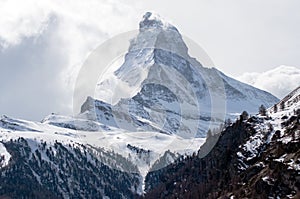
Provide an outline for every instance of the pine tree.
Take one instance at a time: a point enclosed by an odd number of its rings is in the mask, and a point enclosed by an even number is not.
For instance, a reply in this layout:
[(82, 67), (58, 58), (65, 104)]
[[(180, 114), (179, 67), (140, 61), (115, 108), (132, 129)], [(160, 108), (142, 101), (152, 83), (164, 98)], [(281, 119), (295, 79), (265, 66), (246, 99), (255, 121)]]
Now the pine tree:
[(267, 111), (265, 106), (263, 105), (262, 104), (259, 108), (259, 114), (262, 116), (266, 116), (267, 115)]
[(274, 107), (274, 112), (275, 114), (278, 110), (277, 104), (275, 104)]
[(280, 109), (283, 110), (284, 110), (285, 106), (285, 104), (283, 100), (280, 104)]
[(247, 120), (249, 117), (249, 113), (248, 115), (247, 111), (243, 111), (241, 115), (241, 119), (243, 120)]

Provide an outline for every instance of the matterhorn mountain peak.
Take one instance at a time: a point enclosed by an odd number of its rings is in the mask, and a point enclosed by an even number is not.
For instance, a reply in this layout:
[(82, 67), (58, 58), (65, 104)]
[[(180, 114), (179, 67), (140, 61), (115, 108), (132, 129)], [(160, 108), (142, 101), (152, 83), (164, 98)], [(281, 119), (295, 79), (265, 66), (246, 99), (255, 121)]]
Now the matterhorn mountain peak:
[[(245, 110), (251, 113), (256, 112), (257, 108), (262, 104), (269, 107), (278, 102), (278, 99), (269, 93), (240, 82), (227, 76), (215, 68), (206, 68), (196, 59), (191, 57), (188, 52), (188, 47), (177, 29), (155, 14), (147, 12), (140, 23), (140, 30), (137, 36), (131, 40), (130, 44), (123, 63), (111, 76), (102, 79), (97, 86), (95, 95), (99, 100), (113, 89), (120, 92), (114, 94), (114, 102), (112, 106), (103, 105), (98, 101), (95, 109), (90, 114), (84, 113), (88, 115), (99, 115), (98, 120), (103, 123), (106, 123), (113, 118), (113, 123), (122, 128), (145, 130), (155, 130), (169, 134), (177, 134), (183, 137), (191, 137), (196, 136), (205, 137), (209, 128), (217, 128), (224, 121), (225, 117), (231, 117)], [(110, 116), (105, 119), (102, 116), (104, 112)], [(126, 118), (126, 125), (122, 122), (122, 118)], [(102, 100), (109, 103), (109, 100)], [(109, 95), (106, 99), (110, 99)]]

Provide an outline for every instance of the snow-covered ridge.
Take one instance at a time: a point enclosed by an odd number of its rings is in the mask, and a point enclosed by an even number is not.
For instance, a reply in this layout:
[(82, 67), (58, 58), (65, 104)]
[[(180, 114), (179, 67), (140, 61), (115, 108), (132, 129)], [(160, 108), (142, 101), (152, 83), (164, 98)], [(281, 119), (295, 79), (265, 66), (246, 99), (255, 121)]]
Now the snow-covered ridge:
[(288, 111), (293, 110), (295, 111), (299, 105), (300, 103), (300, 86), (296, 88), (296, 89), (291, 92), (281, 100), (268, 109), (270, 113), (274, 113)]

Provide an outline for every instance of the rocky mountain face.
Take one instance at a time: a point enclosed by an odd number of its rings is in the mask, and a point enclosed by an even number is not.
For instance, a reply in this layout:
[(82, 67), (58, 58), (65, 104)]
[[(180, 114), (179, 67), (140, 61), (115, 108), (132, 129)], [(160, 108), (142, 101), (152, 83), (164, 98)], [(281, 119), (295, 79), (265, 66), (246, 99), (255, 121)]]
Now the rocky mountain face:
[[(278, 99), (269, 93), (240, 82), (227, 76), (215, 68), (206, 68), (199, 62), (188, 54), (188, 48), (179, 32), (175, 27), (154, 14), (150, 13), (146, 13), (139, 25), (139, 34), (131, 40), (130, 45), (123, 64), (111, 75), (101, 80), (98, 85), (96, 90), (96, 96), (101, 99), (113, 89), (126, 92), (128, 96), (116, 93), (115, 92), (113, 100), (108, 96), (105, 102), (88, 97), (81, 110), (81, 114), (102, 123), (129, 130), (152, 130), (161, 132), (167, 134), (176, 134), (182, 137), (205, 137), (208, 130), (218, 127), (228, 117), (232, 114), (240, 113), (244, 110), (251, 112), (255, 112), (257, 108), (262, 104), (269, 107), (278, 102)], [(101, 94), (97, 96), (97, 90)], [(110, 105), (111, 101), (115, 102)]]
[[(265, 115), (256, 115), (249, 118), (241, 118), (226, 128), (221, 134), (216, 144), (206, 156), (201, 157), (201, 148), (197, 154), (179, 160), (165, 168), (148, 174), (146, 178), (146, 198), (252, 198), (300, 198), (300, 105), (300, 89), (298, 88), (276, 105), (277, 106), (281, 105), (281, 109), (274, 112), (274, 107), (269, 110)], [(215, 138), (207, 137), (208, 141)]]

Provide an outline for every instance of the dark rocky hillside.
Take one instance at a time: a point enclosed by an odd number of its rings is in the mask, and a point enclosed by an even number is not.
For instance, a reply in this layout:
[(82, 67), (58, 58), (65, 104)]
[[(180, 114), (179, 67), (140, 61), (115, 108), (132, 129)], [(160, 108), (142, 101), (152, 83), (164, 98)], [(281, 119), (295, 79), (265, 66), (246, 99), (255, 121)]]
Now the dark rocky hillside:
[(146, 189), (147, 193), (144, 198), (232, 198), (300, 198), (300, 126), (299, 122), (300, 118), (299, 112), (297, 115), (291, 115), (283, 117), (281, 125), (282, 130), (275, 130), (270, 122), (273, 121), (271, 117), (254, 116), (246, 120), (240, 119), (221, 133), (218, 141), (209, 154), (202, 158), (195, 154), (195, 155), (176, 162), (163, 169), (149, 173), (146, 179)]

